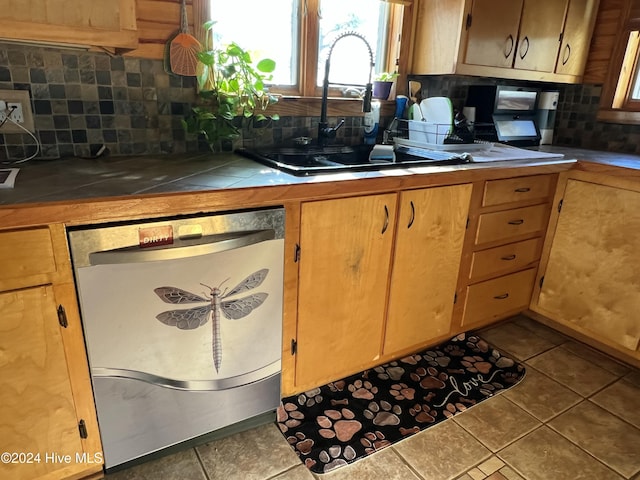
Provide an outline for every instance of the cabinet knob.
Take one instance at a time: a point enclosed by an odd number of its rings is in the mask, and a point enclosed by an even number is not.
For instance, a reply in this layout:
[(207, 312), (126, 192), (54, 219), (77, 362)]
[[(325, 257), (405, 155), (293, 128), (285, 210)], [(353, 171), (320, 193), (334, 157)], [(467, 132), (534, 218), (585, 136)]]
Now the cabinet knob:
[(515, 192), (518, 193), (525, 193), (530, 191), (530, 188), (528, 187), (522, 187), (521, 188), (517, 188), (513, 191)]
[(509, 225), (522, 225), (524, 223), (524, 219), (516, 219), (518, 220), (513, 220), (508, 222)]
[(509, 295), (508, 293), (504, 293), (504, 294), (495, 296), (492, 298), (499, 300), (506, 299), (510, 296)]
[(501, 260), (507, 261), (511, 261), (515, 259), (516, 257), (515, 253), (507, 256), (501, 257)]

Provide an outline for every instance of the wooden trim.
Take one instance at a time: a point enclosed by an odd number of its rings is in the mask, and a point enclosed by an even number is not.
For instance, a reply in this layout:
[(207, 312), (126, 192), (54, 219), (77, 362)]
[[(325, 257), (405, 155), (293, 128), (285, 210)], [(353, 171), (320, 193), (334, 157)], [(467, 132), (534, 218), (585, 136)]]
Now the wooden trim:
[(300, 229), (301, 207), (300, 202), (289, 202), (284, 204), (286, 212), (286, 228), (284, 262), (283, 324), (282, 359), (282, 396), (287, 396), (293, 394), (295, 390), (295, 374), (296, 356), (291, 354), (291, 339), (297, 340), (297, 324), (298, 274), (298, 264), (294, 258), (295, 248), (300, 242)]
[(601, 106), (597, 114), (596, 118), (598, 121), (623, 124), (640, 124), (640, 111), (636, 111), (614, 110), (609, 107), (608, 109)]
[[(620, 16), (618, 32), (609, 64), (608, 73), (602, 91), (597, 120), (607, 122), (629, 124), (640, 124), (640, 112), (628, 111), (625, 106), (631, 81), (637, 64), (639, 42), (630, 37), (631, 32), (640, 25), (633, 27), (637, 22), (640, 9), (640, 0), (632, 0), (625, 3)], [(633, 59), (633, 68), (625, 68), (626, 64), (630, 63)]]
[(0, 19), (0, 29), (3, 38), (20, 41), (26, 38), (32, 41), (40, 41), (49, 43), (70, 44), (81, 46), (103, 46), (132, 49), (138, 47), (138, 30), (128, 30), (124, 29), (117, 32), (89, 27), (41, 24)]
[(597, 340), (593, 338), (593, 334), (576, 326), (568, 326), (562, 323), (553, 320), (541, 313), (530, 310), (525, 310), (522, 314), (576, 340), (596, 349), (621, 361), (636, 367), (640, 369), (640, 358), (636, 358), (630, 355), (625, 355), (616, 344), (605, 339)]
[(319, 4), (319, 0), (302, 0), (300, 13), (303, 17), (301, 24), (300, 41), (301, 54), (299, 58), (299, 89), (302, 96), (309, 97), (318, 95), (318, 91), (316, 85), (316, 74), (318, 62), (319, 20), (318, 16)]
[(483, 168), (437, 173), (377, 177), (341, 181), (315, 182), (247, 188), (234, 188), (202, 192), (183, 192), (126, 196), (28, 204), (0, 205), (0, 228), (13, 228), (55, 223), (71, 225), (100, 224), (111, 221), (146, 219), (181, 214), (222, 211), (236, 208), (240, 205), (244, 208), (279, 205), (285, 202), (333, 198), (431, 186), (442, 186), (484, 180), (559, 172), (567, 170), (573, 166), (575, 162), (564, 162), (529, 166), (515, 166), (496, 168)]

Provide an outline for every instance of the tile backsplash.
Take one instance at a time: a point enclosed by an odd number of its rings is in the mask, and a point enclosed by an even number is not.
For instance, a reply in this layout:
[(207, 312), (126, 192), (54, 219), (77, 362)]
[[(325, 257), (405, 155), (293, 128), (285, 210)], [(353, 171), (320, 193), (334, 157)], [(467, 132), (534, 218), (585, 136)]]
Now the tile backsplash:
[[(42, 148), (39, 158), (51, 159), (72, 156), (90, 157), (100, 145), (105, 145), (113, 155), (129, 155), (189, 152), (206, 149), (206, 145), (183, 132), (181, 121), (197, 99), (194, 78), (173, 76), (165, 73), (162, 61), (115, 56), (97, 52), (0, 42), (0, 89), (30, 90), (36, 133)], [(601, 86), (544, 84), (537, 83), (544, 90), (560, 90), (560, 101), (556, 119), (554, 141), (557, 145), (634, 153), (640, 153), (640, 126), (607, 124), (595, 120), (601, 91)], [(245, 129), (243, 136), (244, 145), (275, 144), (297, 136), (314, 136), (319, 117), (282, 117), (272, 127), (264, 129)], [(449, 96), (457, 108), (464, 106), (468, 85), (482, 83), (518, 84), (523, 82), (459, 76), (416, 76), (422, 82), (424, 96)], [(5, 133), (0, 128), (0, 160), (17, 160), (35, 153), (34, 141), (27, 134)], [(337, 134), (346, 143), (356, 143), (362, 140), (362, 117), (351, 117)], [(329, 119), (335, 124), (338, 119)]]

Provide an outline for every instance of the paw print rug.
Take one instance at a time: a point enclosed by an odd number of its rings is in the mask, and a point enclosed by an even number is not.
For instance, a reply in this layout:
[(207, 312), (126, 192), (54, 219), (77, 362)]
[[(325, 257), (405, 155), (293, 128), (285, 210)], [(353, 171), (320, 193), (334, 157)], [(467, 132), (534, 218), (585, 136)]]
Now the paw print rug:
[(459, 334), (446, 343), (291, 397), (284, 398), (277, 412), (277, 423), (284, 436), (306, 466), (315, 473), (326, 473), (364, 457), (467, 409), (517, 384), (525, 375), (524, 366), (503, 355), (473, 333)]

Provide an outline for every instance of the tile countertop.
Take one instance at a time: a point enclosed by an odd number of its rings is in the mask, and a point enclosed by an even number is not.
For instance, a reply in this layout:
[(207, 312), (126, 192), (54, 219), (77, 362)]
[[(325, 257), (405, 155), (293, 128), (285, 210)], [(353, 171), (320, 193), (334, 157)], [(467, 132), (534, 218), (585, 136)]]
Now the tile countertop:
[(12, 205), (148, 194), (207, 191), (232, 188), (247, 188), (265, 186), (302, 184), (405, 175), (451, 172), (483, 168), (497, 168), (571, 162), (577, 159), (640, 170), (640, 156), (549, 146), (542, 146), (539, 151), (565, 154), (564, 159), (516, 160), (447, 166), (419, 167), (411, 169), (390, 169), (378, 171), (326, 174), (304, 177), (298, 177), (270, 168), (246, 158), (232, 153), (215, 155), (207, 153), (188, 154), (109, 157), (102, 159), (89, 159), (71, 158), (58, 160), (34, 161), (19, 165), (7, 165), (0, 168), (20, 168), (13, 189), (0, 189), (0, 207)]

